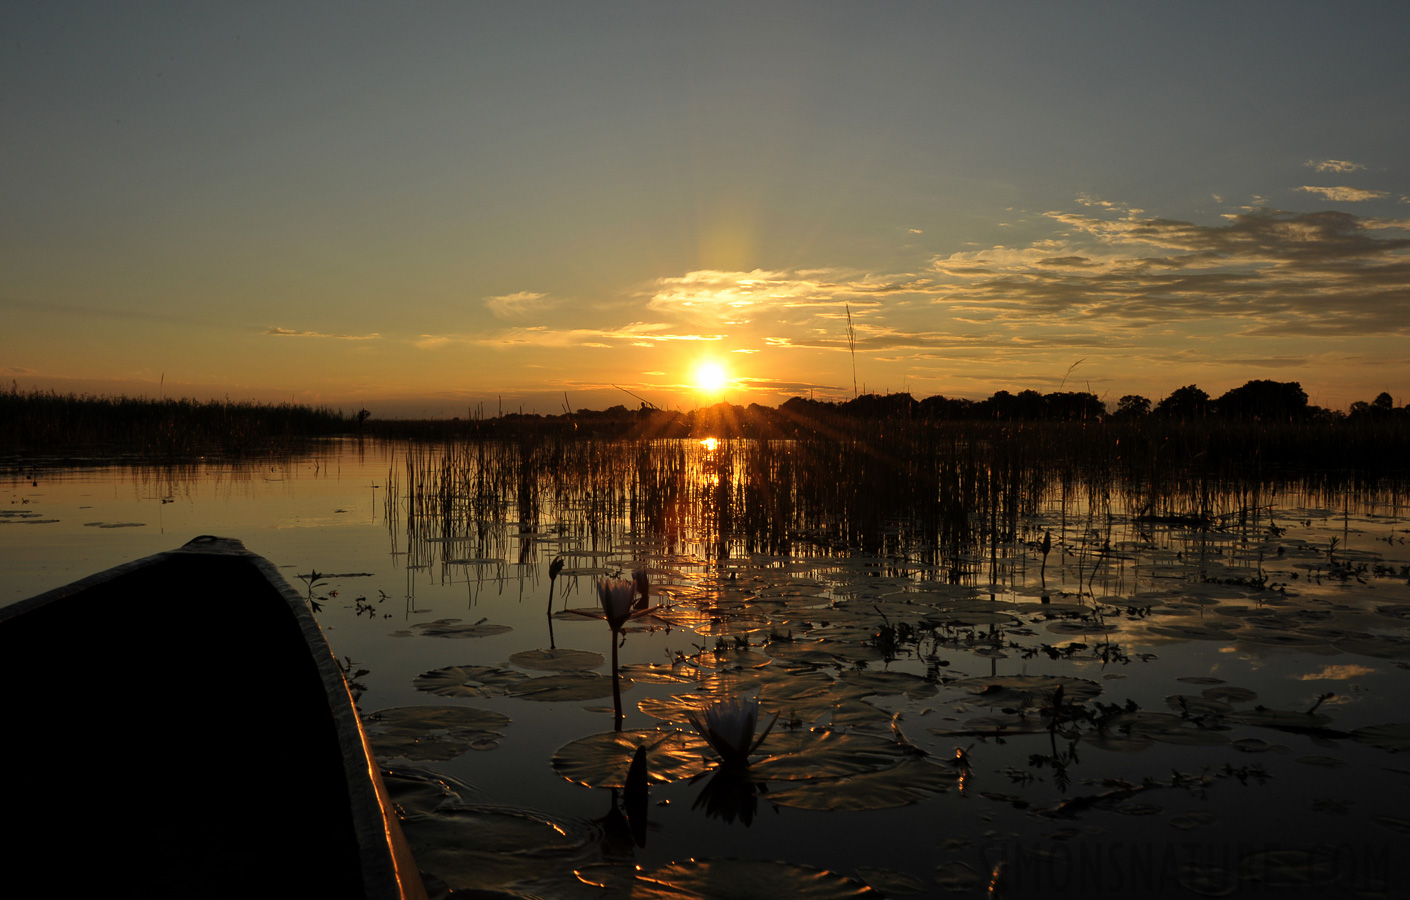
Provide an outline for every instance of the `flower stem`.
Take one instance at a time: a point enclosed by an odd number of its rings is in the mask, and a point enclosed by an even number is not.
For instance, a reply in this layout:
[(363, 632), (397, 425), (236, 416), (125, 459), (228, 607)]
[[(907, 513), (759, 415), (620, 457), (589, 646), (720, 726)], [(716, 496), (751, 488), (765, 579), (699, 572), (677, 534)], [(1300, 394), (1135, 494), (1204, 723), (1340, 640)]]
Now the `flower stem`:
[(615, 716), (614, 721), (614, 730), (621, 731), (623, 723), (623, 713), (621, 699), (619, 676), (618, 653), (619, 636), (614, 628), (612, 635), (612, 657), (611, 661), (612, 669), (614, 709)]

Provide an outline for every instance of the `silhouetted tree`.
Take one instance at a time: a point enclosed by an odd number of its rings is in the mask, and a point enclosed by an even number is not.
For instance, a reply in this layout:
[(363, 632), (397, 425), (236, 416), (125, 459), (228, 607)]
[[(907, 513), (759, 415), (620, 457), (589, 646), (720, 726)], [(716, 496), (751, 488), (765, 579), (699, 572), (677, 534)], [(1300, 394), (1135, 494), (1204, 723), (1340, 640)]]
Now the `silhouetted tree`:
[(1076, 421), (1104, 418), (1106, 411), (1104, 405), (1096, 395), (1088, 392), (1053, 392), (1044, 397), (1045, 412), (1044, 417), (1059, 420)]
[(1353, 403), (1350, 408), (1350, 417), (1354, 419), (1381, 419), (1404, 414), (1405, 410), (1395, 408), (1393, 399), (1388, 392), (1381, 392), (1374, 400), (1368, 403), (1364, 401), (1358, 401)]
[(1240, 418), (1276, 420), (1285, 420), (1303, 417), (1307, 411), (1308, 398), (1298, 382), (1277, 382), (1269, 380), (1253, 380), (1227, 392), (1216, 401), (1216, 408), (1220, 415)]
[(1211, 402), (1208, 394), (1194, 385), (1187, 385), (1176, 390), (1157, 404), (1154, 411), (1158, 415), (1182, 419), (1203, 417), (1208, 414)]
[(1143, 396), (1131, 394), (1121, 397), (1118, 401), (1114, 416), (1123, 419), (1144, 417), (1150, 413), (1152, 404), (1151, 400)]
[(936, 421), (946, 421), (968, 419), (976, 416), (976, 403), (971, 400), (960, 398), (948, 398), (941, 395), (934, 395), (919, 402), (919, 415), (926, 419)]

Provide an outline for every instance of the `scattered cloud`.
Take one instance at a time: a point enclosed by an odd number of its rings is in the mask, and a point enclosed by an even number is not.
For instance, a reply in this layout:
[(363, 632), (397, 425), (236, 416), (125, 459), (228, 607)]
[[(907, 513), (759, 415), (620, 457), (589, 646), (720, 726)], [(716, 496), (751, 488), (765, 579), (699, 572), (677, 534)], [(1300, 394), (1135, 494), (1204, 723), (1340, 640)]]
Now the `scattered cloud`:
[(511, 328), (492, 333), (422, 335), (414, 343), (420, 349), (438, 349), (452, 346), (485, 345), (496, 347), (530, 346), (535, 347), (588, 347), (609, 348), (617, 345), (607, 341), (621, 342), (631, 346), (651, 347), (660, 342), (717, 342), (725, 339), (725, 334), (676, 333), (668, 323), (633, 322), (614, 329), (588, 329), (584, 328), (554, 329), (544, 326), (531, 326)]
[(542, 311), (551, 305), (548, 301), (546, 293), (521, 291), (513, 293), (485, 298), (484, 304), (497, 318), (510, 319)]
[(280, 337), (315, 338), (354, 341), (364, 341), (375, 340), (381, 337), (377, 332), (365, 335), (355, 335), (294, 330), (276, 326), (264, 329), (261, 334)]
[(1309, 160), (1304, 164), (1319, 172), (1346, 173), (1365, 169), (1365, 165), (1343, 160), (1323, 159), (1325, 160)]
[(1299, 186), (1297, 190), (1319, 195), (1328, 200), (1339, 202), (1357, 202), (1378, 199), (1388, 196), (1388, 192), (1384, 191), (1368, 190), (1345, 186), (1328, 187), (1320, 186)]
[(867, 305), (876, 305), (878, 295), (923, 291), (928, 279), (898, 280), (833, 269), (812, 270), (735, 272), (712, 270), (694, 271), (681, 276), (662, 278), (653, 283), (648, 308), (661, 314), (699, 323), (739, 324), (742, 316), (748, 316), (747, 321), (783, 310), (823, 309), (841, 311), (849, 305), (855, 310)]
[(1199, 326), (1217, 320), (1224, 334), (1274, 335), (1410, 333), (1410, 243), (1404, 223), (1370, 219), (1333, 211), (1298, 213), (1263, 209), (1225, 216), (1223, 223), (1211, 225), (1128, 214), (1102, 218), (1057, 212), (1048, 215), (1065, 228), (1066, 252), (1055, 253), (1050, 242), (1024, 248), (999, 247), (982, 251), (965, 251), (934, 259), (933, 270), (948, 284), (936, 288), (933, 301), (972, 322), (987, 322), (993, 327), (1059, 319), (1084, 325), (1091, 333)]

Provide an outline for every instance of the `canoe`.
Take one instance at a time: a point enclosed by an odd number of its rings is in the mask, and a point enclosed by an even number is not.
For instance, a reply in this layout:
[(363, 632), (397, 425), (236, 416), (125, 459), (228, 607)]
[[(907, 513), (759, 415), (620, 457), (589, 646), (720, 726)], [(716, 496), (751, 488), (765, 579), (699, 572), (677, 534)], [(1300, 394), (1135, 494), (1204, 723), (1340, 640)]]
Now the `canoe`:
[(426, 896), (341, 670), (305, 602), (270, 563), (231, 539), (200, 537), (173, 551), (147, 557), (0, 609), (0, 746), (6, 818), (0, 896), (131, 894), (146, 897), (328, 897), (391, 900)]

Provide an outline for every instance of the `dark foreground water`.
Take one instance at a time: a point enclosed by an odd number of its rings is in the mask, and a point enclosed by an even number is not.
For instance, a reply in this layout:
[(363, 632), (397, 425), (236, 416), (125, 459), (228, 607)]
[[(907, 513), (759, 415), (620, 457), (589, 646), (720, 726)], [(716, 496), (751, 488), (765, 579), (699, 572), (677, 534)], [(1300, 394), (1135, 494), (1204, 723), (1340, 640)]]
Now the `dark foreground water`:
[[(405, 827), (432, 885), (542, 897), (843, 896), (982, 896), (997, 866), (1002, 897), (1110, 894), (1397, 896), (1410, 877), (1403, 851), (1410, 831), (1410, 526), (1391, 496), (1312, 494), (1285, 487), (1243, 507), (1226, 497), (1212, 519), (1140, 516), (1116, 504), (1044, 496), (1017, 530), (960, 553), (918, 545), (913, 523), (897, 520), (867, 554), (838, 545), (831, 522), (753, 554), (722, 511), (635, 514), (632, 495), (605, 497), (603, 487), (541, 495), (519, 484), (502, 493), (463, 481), (439, 510), (411, 489), (440, 451), (348, 441), (302, 458), (255, 464), (208, 463), (172, 468), (9, 469), (0, 481), (0, 605), (208, 533), (241, 539), (309, 594), (331, 647), (356, 676), (363, 716), (406, 815)], [(745, 773), (720, 771), (687, 716), (716, 697), (757, 696), (774, 727)], [(633, 621), (620, 648), (624, 731), (614, 731), (610, 627), (596, 617), (595, 578), (647, 569), (659, 611)], [(677, 478), (708, 489), (725, 477), (707, 448), (689, 443)], [(78, 661), (102, 672), (103, 702), (141, 702), (122, 695), (122, 646), (104, 660)], [(622, 789), (636, 747), (645, 746), (650, 785), (645, 800)], [(259, 659), (254, 647), (246, 659), (213, 660), (209, 678), (232, 678)], [(565, 561), (550, 600), (549, 563)]]

